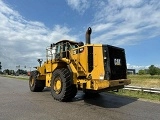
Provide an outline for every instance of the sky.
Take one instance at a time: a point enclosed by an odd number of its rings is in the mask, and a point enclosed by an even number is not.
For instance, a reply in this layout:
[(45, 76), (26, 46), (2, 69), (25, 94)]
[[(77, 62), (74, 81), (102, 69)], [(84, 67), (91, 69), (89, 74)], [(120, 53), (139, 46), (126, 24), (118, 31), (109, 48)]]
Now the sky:
[(134, 69), (138, 70), (147, 68), (151, 65), (156, 65), (154, 66), (160, 67), (160, 21), (160, 0), (91, 0), (0, 0), (0, 61), (2, 64), (2, 69), (18, 69), (15, 67), (20, 65), (21, 70), (22, 68), (23, 70), (25, 65), (27, 69), (34, 67), (38, 65), (37, 59), (42, 58), (45, 62), (46, 51), (46, 47), (53, 43), (57, 42), (64, 39), (72, 40), (77, 42), (81, 41), (85, 42), (85, 33), (88, 27), (92, 27), (91, 42), (97, 44), (95, 43), (107, 44), (123, 48), (125, 49), (127, 64), (127, 68)]

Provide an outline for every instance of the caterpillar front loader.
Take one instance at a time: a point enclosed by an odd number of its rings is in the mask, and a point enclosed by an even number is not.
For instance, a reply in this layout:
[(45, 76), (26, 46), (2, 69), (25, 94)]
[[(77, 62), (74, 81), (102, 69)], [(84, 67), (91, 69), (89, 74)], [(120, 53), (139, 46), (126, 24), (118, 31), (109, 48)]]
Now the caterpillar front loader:
[(90, 37), (92, 30), (90, 26), (86, 32), (86, 44), (83, 44), (83, 42), (75, 42), (68, 40), (63, 40), (56, 43), (51, 44), (46, 50), (46, 60), (41, 66), (42, 60), (38, 59), (40, 66), (36, 67), (37, 71), (32, 71), (29, 80), (29, 87), (32, 92), (37, 92), (41, 91), (46, 87), (51, 87), (51, 93), (54, 99), (60, 101), (69, 101), (74, 98), (78, 90), (82, 90), (88, 94), (98, 93), (103, 91), (116, 90), (123, 88), (125, 84), (126, 86), (132, 82), (127, 78), (126, 69), (126, 65), (125, 50), (121, 48), (105, 44), (90, 44)]

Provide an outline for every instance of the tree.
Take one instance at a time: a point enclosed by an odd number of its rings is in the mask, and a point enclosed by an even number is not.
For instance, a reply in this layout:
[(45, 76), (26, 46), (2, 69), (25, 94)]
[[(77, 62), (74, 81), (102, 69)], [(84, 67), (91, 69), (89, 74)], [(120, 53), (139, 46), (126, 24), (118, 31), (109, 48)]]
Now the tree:
[(158, 72), (157, 66), (156, 68), (154, 65), (151, 65), (149, 68), (149, 74), (152, 75), (156, 75)]
[(5, 69), (3, 72), (5, 74), (10, 75), (14, 75), (15, 74), (14, 70)]
[(0, 72), (2, 68), (1, 62), (0, 63)]
[(27, 75), (27, 71), (26, 70), (18, 69), (15, 74), (18, 75), (23, 75), (23, 74)]
[(157, 67), (157, 74), (160, 75), (160, 68)]
[(139, 70), (138, 73), (139, 75), (143, 75), (147, 73), (146, 72), (145, 70)]
[(5, 74), (9, 75), (9, 69), (6, 69), (2, 72)]

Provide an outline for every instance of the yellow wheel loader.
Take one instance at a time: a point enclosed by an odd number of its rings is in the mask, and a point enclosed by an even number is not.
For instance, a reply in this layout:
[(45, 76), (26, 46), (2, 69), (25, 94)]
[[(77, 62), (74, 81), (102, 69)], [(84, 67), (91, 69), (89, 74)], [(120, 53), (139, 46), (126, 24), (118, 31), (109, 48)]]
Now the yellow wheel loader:
[(46, 50), (46, 60), (42, 65), (42, 60), (38, 59), (40, 66), (36, 67), (37, 70), (31, 72), (29, 80), (29, 87), (32, 92), (37, 92), (41, 91), (46, 87), (51, 87), (51, 93), (54, 99), (60, 101), (69, 101), (76, 96), (78, 90), (82, 90), (84, 92), (88, 94), (94, 94), (105, 91), (113, 90), (117, 90), (122, 88), (126, 85), (130, 84), (131, 80), (127, 79), (127, 71), (125, 53), (125, 49), (105, 44), (90, 44), (90, 37), (92, 30), (90, 26), (86, 32), (86, 43), (80, 42), (76, 42), (68, 40), (62, 40), (56, 43), (52, 43)]

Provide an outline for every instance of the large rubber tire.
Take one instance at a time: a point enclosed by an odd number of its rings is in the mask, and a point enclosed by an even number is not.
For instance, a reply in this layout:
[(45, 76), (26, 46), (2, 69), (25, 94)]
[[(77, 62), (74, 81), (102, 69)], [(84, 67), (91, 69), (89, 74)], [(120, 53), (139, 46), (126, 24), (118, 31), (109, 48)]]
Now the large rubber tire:
[[(53, 72), (51, 83), (51, 93), (54, 99), (56, 100), (65, 102), (73, 100), (71, 99), (74, 98), (77, 93), (77, 88), (73, 83), (72, 85), (72, 81), (70, 71), (66, 68), (60, 68), (62, 69), (58, 69)], [(55, 87), (57, 83), (58, 80), (59, 83), (57, 84), (61, 84), (57, 86), (59, 87)]]
[(45, 85), (45, 81), (43, 80), (39, 80), (37, 79), (38, 71), (32, 71), (29, 79), (29, 87), (32, 92), (40, 92), (44, 89)]

